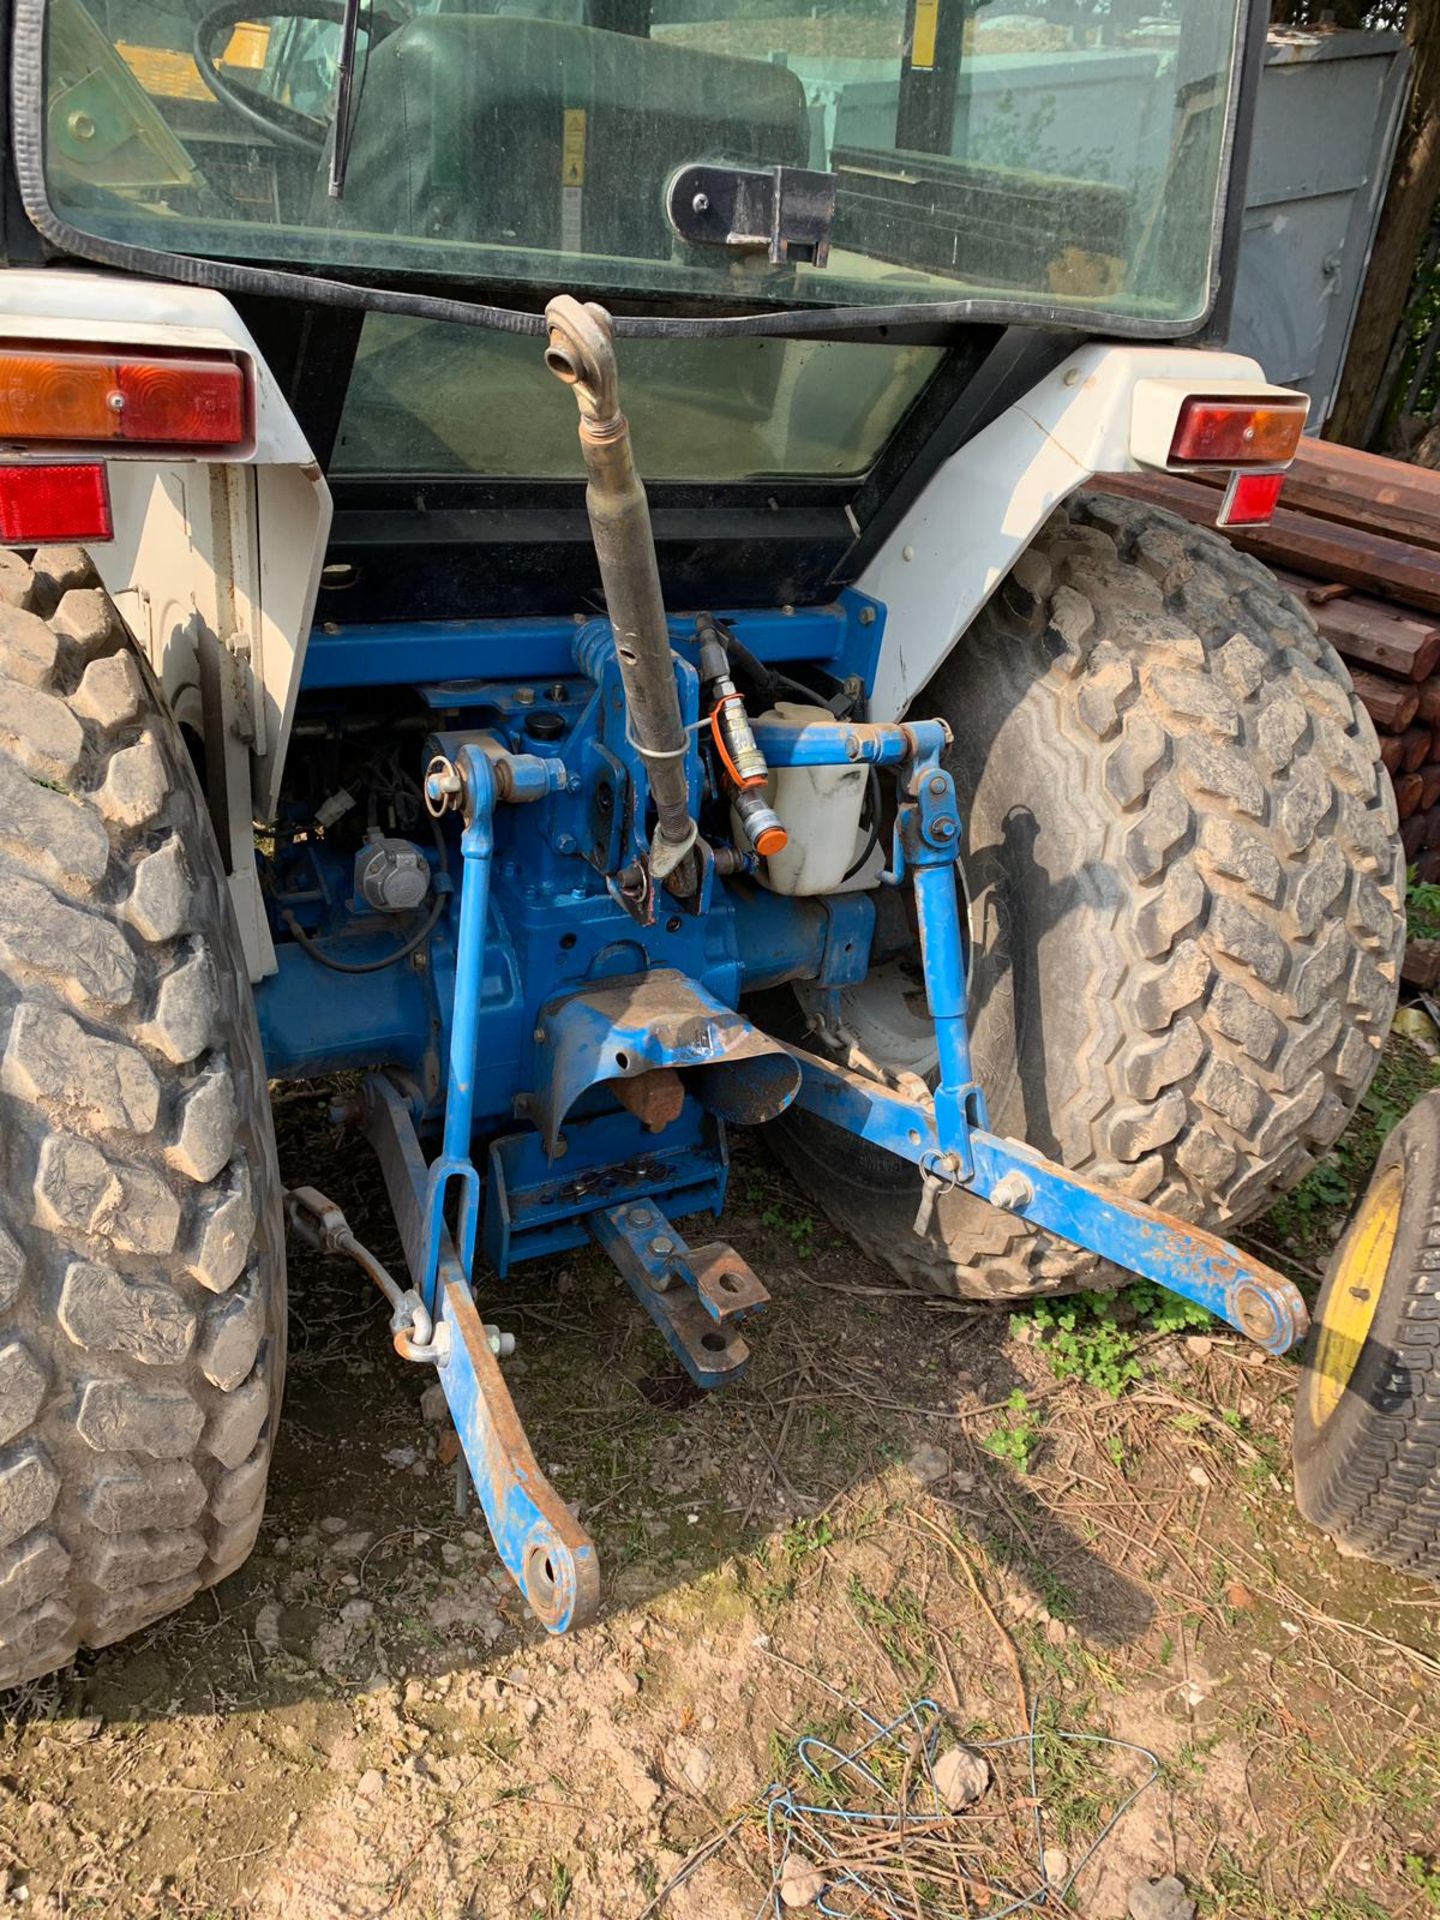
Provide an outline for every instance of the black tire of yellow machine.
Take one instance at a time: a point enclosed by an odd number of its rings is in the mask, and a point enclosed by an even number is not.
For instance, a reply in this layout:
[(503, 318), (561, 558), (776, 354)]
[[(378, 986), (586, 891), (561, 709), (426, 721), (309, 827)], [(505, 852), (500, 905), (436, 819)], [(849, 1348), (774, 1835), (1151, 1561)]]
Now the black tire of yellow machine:
[(1394, 1129), (1384, 1143), (1371, 1183), (1330, 1263), (1304, 1359), (1294, 1418), (1295, 1500), (1304, 1516), (1348, 1547), (1413, 1575), (1440, 1581), (1440, 1097), (1430, 1092)]
[(248, 1554), (260, 1522), (283, 1378), (285, 1298), (281, 1187), (254, 1008), (225, 875), (190, 757), (152, 676), (78, 549), (39, 550), (31, 559), (0, 550), (0, 1688), (26, 1682), (156, 1620), (235, 1569)]

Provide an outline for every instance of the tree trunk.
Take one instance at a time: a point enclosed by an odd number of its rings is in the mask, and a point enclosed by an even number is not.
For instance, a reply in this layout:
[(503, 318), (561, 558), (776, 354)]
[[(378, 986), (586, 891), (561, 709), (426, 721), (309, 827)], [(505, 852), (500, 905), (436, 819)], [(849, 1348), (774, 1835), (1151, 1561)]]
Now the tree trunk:
[(1440, 7), (1431, 0), (1412, 0), (1406, 30), (1414, 63), (1411, 98), (1393, 169), (1335, 406), (1324, 432), (1329, 439), (1362, 445), (1379, 393), (1378, 389), (1396, 331), (1403, 322), (1414, 272), (1440, 195)]

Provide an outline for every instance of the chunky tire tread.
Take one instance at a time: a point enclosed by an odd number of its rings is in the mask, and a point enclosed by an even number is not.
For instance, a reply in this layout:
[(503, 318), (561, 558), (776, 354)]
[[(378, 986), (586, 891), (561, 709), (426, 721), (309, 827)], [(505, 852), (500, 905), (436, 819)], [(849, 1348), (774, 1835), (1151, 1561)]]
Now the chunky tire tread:
[(65, 1664), (81, 1646), (103, 1646), (158, 1618), (239, 1565), (259, 1525), (283, 1368), (283, 1248), (279, 1182), (258, 1037), (224, 879), (185, 747), (82, 552), (0, 553), (0, 1686), (12, 1686)]
[[(1440, 1094), (1431, 1093), (1387, 1136), (1374, 1177), (1403, 1162), (1407, 1179), (1400, 1227), (1370, 1334), (1338, 1409), (1318, 1430), (1312, 1422), (1304, 1378), (1297, 1399), (1295, 1438), (1296, 1500), (1304, 1516), (1349, 1547), (1418, 1577), (1440, 1580)], [(1344, 1246), (1342, 1241), (1316, 1307), (1316, 1324), (1322, 1321)]]
[[(1223, 1226), (1259, 1212), (1294, 1183), (1339, 1133), (1368, 1085), (1395, 1005), (1403, 930), (1403, 871), (1393, 799), (1371, 727), (1342, 664), (1305, 611), (1263, 568), (1215, 535), (1141, 504), (1089, 494), (1057, 512), (915, 707), (948, 718), (957, 733), (951, 761), (967, 823), (966, 873), (977, 940), (972, 993), (975, 1053), (993, 1124), (1124, 1193), (1189, 1219)], [(1096, 1282), (1096, 1261), (964, 1195), (945, 1196), (923, 1241), (908, 1230), (917, 1188), (801, 1115), (783, 1131), (780, 1148), (802, 1181), (870, 1253), (912, 1282), (975, 1297), (1003, 1297)]]

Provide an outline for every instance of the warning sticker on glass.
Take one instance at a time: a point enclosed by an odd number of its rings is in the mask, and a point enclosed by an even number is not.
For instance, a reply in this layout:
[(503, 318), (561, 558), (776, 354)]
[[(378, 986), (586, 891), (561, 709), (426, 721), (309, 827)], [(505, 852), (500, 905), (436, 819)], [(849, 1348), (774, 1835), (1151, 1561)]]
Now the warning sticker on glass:
[(586, 157), (587, 111), (582, 108), (565, 109), (563, 121), (562, 163), (561, 248), (567, 252), (580, 252), (582, 248), (582, 210)]

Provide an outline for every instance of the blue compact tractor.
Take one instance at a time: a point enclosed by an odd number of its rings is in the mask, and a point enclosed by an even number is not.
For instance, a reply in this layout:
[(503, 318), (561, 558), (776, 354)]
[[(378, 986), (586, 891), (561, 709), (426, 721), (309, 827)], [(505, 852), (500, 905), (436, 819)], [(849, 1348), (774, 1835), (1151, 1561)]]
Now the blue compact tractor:
[[(580, 1627), (604, 1600), (595, 1546), (540, 1472), (504, 1382), (509, 1341), (487, 1317), (519, 1263), (596, 1243), (698, 1387), (715, 1390), (743, 1370), (768, 1293), (740, 1250), (684, 1231), (724, 1207), (732, 1128), (765, 1126), (797, 1182), (864, 1250), (915, 1286), (998, 1301), (1145, 1274), (1279, 1354), (1308, 1326), (1296, 1288), (1215, 1234), (1267, 1205), (1336, 1138), (1369, 1083), (1396, 999), (1403, 880), (1391, 795), (1348, 677), (1299, 604), (1218, 534), (1104, 493), (1106, 472), (1208, 473), (1222, 525), (1268, 517), (1308, 406), (1223, 345), (1264, 6), (1244, 0), (982, 8), (963, 0), (843, 0), (795, 11), (717, 0), (5, 0), (9, 93), (0, 204), (0, 1149), (0, 1681), (14, 1684), (148, 1623), (239, 1566), (256, 1539), (281, 1397), (285, 1234), (350, 1257), (388, 1297), (396, 1352), (440, 1382), (499, 1557), (547, 1629)], [(1301, 1504), (1323, 1524), (1419, 1571), (1440, 1569), (1439, 1349), (1418, 1338), (1424, 1170), (1402, 1161), (1343, 1264), (1302, 1389)], [(320, 1191), (280, 1185), (266, 1082), (335, 1074), (392, 1203), (407, 1270), (388, 1272)]]

